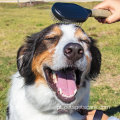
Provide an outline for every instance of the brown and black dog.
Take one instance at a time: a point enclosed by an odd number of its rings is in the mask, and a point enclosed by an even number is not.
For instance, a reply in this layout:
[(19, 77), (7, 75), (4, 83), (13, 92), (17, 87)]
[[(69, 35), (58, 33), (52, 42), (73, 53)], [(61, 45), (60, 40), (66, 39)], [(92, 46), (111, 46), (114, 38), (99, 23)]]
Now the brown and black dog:
[(18, 72), (13, 76), (12, 81), (12, 85), (10, 90), (9, 101), (9, 118), (7, 117), (8, 120), (82, 120), (84, 116), (81, 115), (76, 112), (76, 106), (88, 106), (90, 86), (90, 80), (98, 75), (100, 71), (101, 61), (101, 55), (93, 40), (87, 36), (83, 30), (79, 26), (72, 24), (57, 23), (50, 26), (46, 28), (40, 32), (34, 34), (28, 37), (24, 45), (20, 48), (18, 52), (17, 59)]

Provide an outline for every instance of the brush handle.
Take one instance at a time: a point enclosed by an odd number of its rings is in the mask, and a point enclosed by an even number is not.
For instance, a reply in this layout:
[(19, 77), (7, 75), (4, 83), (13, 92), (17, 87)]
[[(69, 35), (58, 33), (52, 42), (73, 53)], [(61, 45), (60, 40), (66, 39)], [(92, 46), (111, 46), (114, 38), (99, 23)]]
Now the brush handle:
[(92, 11), (91, 17), (102, 18), (106, 18), (110, 16), (111, 14), (112, 13), (108, 10), (98, 9), (94, 9), (90, 10)]

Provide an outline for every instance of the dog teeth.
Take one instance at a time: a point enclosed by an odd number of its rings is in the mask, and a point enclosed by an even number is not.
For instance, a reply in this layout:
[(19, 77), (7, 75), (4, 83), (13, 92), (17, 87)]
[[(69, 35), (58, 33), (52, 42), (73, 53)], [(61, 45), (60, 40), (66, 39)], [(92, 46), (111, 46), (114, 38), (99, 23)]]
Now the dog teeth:
[(67, 95), (62, 94), (63, 97), (70, 98), (74, 96), (74, 95), (67, 96)]
[(57, 83), (57, 77), (55, 73), (53, 73), (53, 82), (56, 83)]
[(73, 97), (75, 95), (69, 95), (71, 96), (66, 96), (69, 98)]
[(59, 90), (59, 91), (62, 96), (62, 91), (60, 87)]
[(74, 92), (74, 96), (76, 94), (77, 90), (77, 88)]
[(73, 97), (71, 95), (69, 96), (62, 94), (62, 96), (68, 98)]
[(68, 95), (63, 94), (61, 88), (59, 88), (59, 91), (62, 96), (66, 98), (70, 98), (74, 96), (76, 94), (77, 90), (78, 89), (75, 90), (73, 95), (66, 96)]
[(62, 94), (63, 97), (68, 97), (66, 95)]

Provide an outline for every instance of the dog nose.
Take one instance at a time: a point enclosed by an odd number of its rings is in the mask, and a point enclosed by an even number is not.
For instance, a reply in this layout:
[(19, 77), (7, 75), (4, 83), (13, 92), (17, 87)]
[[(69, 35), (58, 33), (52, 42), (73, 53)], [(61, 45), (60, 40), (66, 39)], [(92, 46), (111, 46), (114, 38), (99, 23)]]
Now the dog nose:
[(82, 58), (84, 52), (83, 48), (80, 44), (76, 43), (71, 43), (67, 44), (64, 48), (64, 54), (69, 60), (76, 61), (80, 59), (81, 58)]

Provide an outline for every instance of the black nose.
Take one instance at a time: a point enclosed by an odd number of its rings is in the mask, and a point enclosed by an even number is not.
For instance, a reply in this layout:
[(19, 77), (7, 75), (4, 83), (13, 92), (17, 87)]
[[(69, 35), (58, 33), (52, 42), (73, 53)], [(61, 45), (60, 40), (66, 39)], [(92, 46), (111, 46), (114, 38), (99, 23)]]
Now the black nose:
[(81, 59), (84, 53), (83, 47), (79, 44), (77, 43), (71, 43), (67, 44), (64, 48), (64, 54), (69, 60), (76, 61), (80, 59), (80, 57)]

